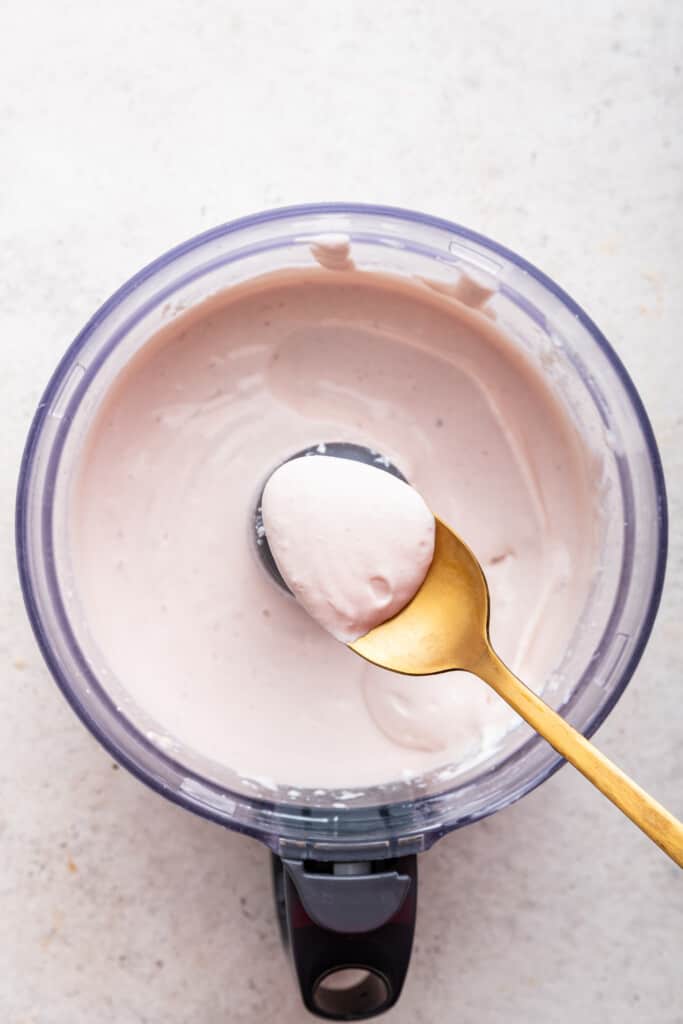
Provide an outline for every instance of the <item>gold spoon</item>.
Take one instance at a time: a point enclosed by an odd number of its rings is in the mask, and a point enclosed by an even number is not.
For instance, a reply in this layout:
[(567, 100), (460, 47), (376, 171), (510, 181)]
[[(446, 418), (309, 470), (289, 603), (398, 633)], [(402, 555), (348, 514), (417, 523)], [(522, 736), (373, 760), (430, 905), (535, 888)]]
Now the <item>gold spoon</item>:
[(367, 660), (383, 668), (409, 675), (426, 675), (456, 670), (473, 672), (496, 691), (512, 708), (678, 864), (683, 868), (683, 824), (635, 783), (516, 677), (504, 664), (491, 647), (489, 636), (489, 592), (483, 572), (473, 553), (448, 527), (436, 518), (435, 552), (431, 566), (422, 585), (413, 599), (400, 613), (348, 646)]

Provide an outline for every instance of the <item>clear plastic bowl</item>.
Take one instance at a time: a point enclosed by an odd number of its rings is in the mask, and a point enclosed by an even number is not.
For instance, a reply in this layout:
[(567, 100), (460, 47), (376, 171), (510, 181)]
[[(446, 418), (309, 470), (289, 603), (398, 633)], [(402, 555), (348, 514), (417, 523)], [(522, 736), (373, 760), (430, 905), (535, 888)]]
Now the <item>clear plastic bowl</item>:
[(362, 267), (453, 281), (463, 272), (484, 277), (496, 290), (488, 305), (512, 339), (545, 369), (555, 391), (605, 464), (602, 500), (606, 521), (596, 585), (563, 663), (543, 695), (577, 728), (589, 736), (609, 713), (632, 675), (650, 633), (662, 587), (666, 554), (667, 517), (661, 464), (650, 424), (631, 380), (610, 345), (585, 313), (551, 280), (510, 251), (455, 224), (414, 212), (382, 207), (336, 204), (276, 210), (232, 222), (182, 244), (138, 273), (97, 312), (63, 356), (43, 396), (29, 434), (20, 475), (17, 512), (18, 562), (27, 607), (41, 650), (60, 688), (84, 723), (117, 760), (154, 789), (188, 809), (231, 828), (260, 838), (277, 854), (321, 860), (370, 856), (378, 858), (418, 852), (447, 832), (503, 808), (540, 784), (561, 764), (561, 757), (524, 727), (515, 730), (495, 758), (447, 781), (441, 773), (425, 780), (422, 791), (409, 782), (367, 791), (364, 799), (344, 808), (323, 805), (311, 792), (290, 800), (251, 790), (235, 775), (191, 752), (166, 750), (155, 741), (155, 723), (123, 709), (115, 683), (88, 654), (85, 623), (69, 595), (65, 524), (68, 488), (80, 444), (99, 402), (118, 371), (144, 342), (179, 310), (239, 280), (282, 267), (311, 264), (310, 240), (319, 234), (342, 233), (351, 237), (355, 262)]

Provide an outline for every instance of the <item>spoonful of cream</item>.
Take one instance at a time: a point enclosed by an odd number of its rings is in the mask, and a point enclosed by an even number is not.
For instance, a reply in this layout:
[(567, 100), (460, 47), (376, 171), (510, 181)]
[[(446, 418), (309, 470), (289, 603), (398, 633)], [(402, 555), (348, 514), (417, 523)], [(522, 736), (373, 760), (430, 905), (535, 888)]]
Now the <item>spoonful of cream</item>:
[(267, 481), (260, 503), (264, 531), (273, 559), (286, 586), (313, 618), (339, 641), (350, 644), (402, 610), (412, 599), (425, 578), (434, 554), (435, 519), (420, 494), (392, 472), (380, 472), (371, 464), (360, 460), (355, 449), (352, 457), (316, 456), (294, 458), (280, 466)]
[(279, 467), (267, 481), (261, 500), (262, 523), (274, 561), (287, 587), (316, 621), (366, 660), (392, 671), (415, 676), (462, 670), (477, 675), (677, 863), (683, 867), (683, 824), (620, 770), (507, 668), (491, 646), (489, 635), (489, 591), (480, 564), (462, 540), (431, 513), (421, 496), (405, 481), (361, 461), (350, 458), (295, 458)]

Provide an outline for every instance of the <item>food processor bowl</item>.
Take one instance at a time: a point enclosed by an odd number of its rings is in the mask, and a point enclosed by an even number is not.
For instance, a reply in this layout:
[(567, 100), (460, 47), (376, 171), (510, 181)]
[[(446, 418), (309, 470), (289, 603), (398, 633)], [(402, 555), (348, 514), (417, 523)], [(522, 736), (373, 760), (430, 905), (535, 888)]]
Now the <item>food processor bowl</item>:
[(352, 204), (327, 204), (274, 210), (228, 223), (181, 244), (139, 272), (101, 307), (64, 354), (41, 400), (29, 433), (19, 479), (16, 526), (19, 570), (28, 613), (45, 660), (68, 701), (94, 735), (120, 763), (167, 798), (218, 823), (258, 838), (274, 851), (277, 904), (308, 1009), (327, 1019), (365, 1019), (396, 1002), (409, 957), (416, 896), (415, 855), (446, 833), (509, 805), (545, 781), (563, 760), (524, 725), (512, 731), (494, 757), (465, 771), (447, 771), (371, 789), (347, 806), (335, 793), (267, 791), (193, 752), (164, 743), (163, 728), (125, 700), (125, 688), (91, 655), (83, 613), (74, 599), (67, 547), (68, 495), (80, 447), (100, 403), (117, 374), (147, 340), (178, 313), (214, 293), (253, 276), (288, 267), (312, 266), (311, 243), (321, 235), (348, 235), (356, 266), (454, 285), (465, 278), (491, 291), (486, 310), (547, 377), (555, 394), (602, 463), (601, 500), (604, 524), (595, 584), (564, 661), (544, 690), (544, 698), (583, 734), (591, 735), (615, 704), (635, 670), (653, 624), (663, 583), (667, 528), (665, 490), (657, 445), (637, 391), (611, 346), (588, 316), (550, 279), (511, 251), (459, 225), (408, 210)]

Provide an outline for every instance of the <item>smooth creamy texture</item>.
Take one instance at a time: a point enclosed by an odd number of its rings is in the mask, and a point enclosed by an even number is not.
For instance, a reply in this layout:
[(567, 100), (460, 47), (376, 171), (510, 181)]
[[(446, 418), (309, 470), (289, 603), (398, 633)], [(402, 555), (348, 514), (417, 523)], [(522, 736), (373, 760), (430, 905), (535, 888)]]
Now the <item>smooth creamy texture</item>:
[(446, 522), (454, 523), (484, 566), (491, 592), (491, 632), (495, 649), (531, 685), (540, 689), (560, 662), (590, 591), (598, 514), (593, 459), (539, 371), (506, 340), (489, 315), (421, 282), (356, 270), (319, 268), (283, 271), (233, 288), (178, 316), (144, 347), (113, 384), (90, 432), (72, 501), (73, 573), (92, 637), (110, 671), (123, 682), (133, 701), (155, 718), (154, 732), (194, 749), (244, 775), (289, 786), (350, 789), (402, 779), (487, 756), (517, 719), (488, 687), (472, 676), (409, 679), (372, 667), (318, 627), (301, 606), (274, 584), (256, 558), (252, 536), (254, 502), (269, 471), (298, 450), (329, 439), (359, 443), (385, 453)]
[(312, 618), (342, 643), (353, 642), (403, 609), (417, 592), (431, 563), (434, 549), (434, 516), (416, 490), (383, 470), (348, 459), (319, 455), (295, 459), (279, 467), (267, 482), (262, 499), (263, 522), (271, 552), (288, 587)]

